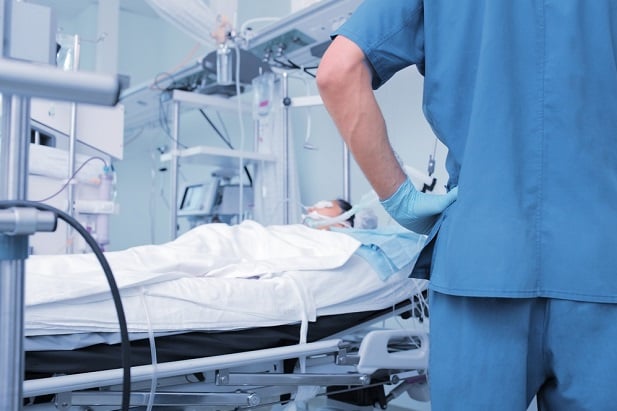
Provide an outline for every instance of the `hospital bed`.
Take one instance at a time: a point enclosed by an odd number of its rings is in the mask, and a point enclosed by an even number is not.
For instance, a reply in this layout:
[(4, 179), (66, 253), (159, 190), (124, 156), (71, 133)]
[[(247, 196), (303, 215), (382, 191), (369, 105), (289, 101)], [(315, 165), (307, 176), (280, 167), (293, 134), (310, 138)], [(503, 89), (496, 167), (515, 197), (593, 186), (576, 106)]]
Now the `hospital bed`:
[[(249, 220), (238, 225), (212, 224), (198, 226), (171, 242), (157, 246), (144, 246), (106, 254), (121, 292), (131, 343), (131, 406), (137, 409), (247, 409), (271, 407), (300, 408), (317, 395), (349, 403), (385, 407), (394, 392), (403, 392), (413, 385), (424, 385), (428, 351), (428, 322), (424, 296), (425, 282), (409, 277), (426, 238), (410, 232), (359, 233), (316, 230), (300, 225), (264, 227)], [(119, 332), (112, 302), (92, 255), (30, 256), (26, 265), (25, 355), (24, 410), (120, 410), (122, 375)], [(384, 329), (386, 318), (393, 327)], [(388, 397), (383, 386), (392, 388)]]

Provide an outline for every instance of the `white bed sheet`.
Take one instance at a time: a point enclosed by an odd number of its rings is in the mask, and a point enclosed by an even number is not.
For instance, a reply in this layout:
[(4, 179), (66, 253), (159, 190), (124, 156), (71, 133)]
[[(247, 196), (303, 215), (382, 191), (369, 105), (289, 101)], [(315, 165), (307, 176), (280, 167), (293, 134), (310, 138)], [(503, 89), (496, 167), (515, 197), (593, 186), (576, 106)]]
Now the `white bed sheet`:
[[(416, 293), (426, 285), (421, 281), (407, 278), (416, 259), (411, 259), (401, 270), (383, 281), (364, 258), (354, 254), (360, 243), (346, 234), (311, 229), (300, 225), (263, 227), (254, 222), (244, 222), (236, 226), (213, 224), (200, 226), (172, 242), (158, 246), (147, 246), (107, 254), (121, 291), (129, 332), (146, 334), (150, 331), (160, 334), (196, 330), (226, 330), (270, 326), (315, 320), (317, 316), (382, 309), (392, 306)], [(25, 330), (26, 337), (93, 333), (101, 335), (118, 332), (118, 322), (111, 298), (102, 272), (91, 255), (68, 255), (64, 256), (34, 256), (27, 260)], [(419, 243), (416, 258), (421, 248)]]

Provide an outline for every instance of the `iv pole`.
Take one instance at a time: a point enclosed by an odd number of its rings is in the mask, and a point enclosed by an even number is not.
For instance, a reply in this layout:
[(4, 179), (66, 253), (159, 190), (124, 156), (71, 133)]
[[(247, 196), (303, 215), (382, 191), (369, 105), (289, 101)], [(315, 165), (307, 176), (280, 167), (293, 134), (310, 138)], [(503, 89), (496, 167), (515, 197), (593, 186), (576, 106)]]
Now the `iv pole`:
[[(0, 0), (0, 91), (2, 95), (2, 133), (0, 137), (0, 200), (25, 200), (27, 195), (28, 155), (30, 139), (30, 97), (36, 97), (112, 106), (118, 102), (120, 87), (119, 79), (115, 76), (86, 73), (66, 72), (55, 67), (38, 65), (9, 59), (12, 7), (15, 0)], [(28, 236), (38, 231), (52, 231), (55, 227), (55, 216), (29, 208), (0, 209), (0, 410), (14, 411), (22, 409), (22, 401), (24, 373), (23, 331), (24, 309), (24, 276), (25, 260), (28, 255)]]

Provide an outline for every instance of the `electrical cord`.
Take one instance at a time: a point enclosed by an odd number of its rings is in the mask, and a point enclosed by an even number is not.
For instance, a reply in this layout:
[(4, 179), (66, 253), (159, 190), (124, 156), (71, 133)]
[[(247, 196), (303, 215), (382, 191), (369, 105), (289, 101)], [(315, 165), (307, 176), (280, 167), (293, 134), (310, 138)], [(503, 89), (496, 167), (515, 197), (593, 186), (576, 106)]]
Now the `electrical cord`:
[(122, 394), (122, 410), (127, 411), (130, 405), (131, 379), (130, 343), (128, 333), (128, 328), (119, 290), (116, 283), (110, 266), (108, 262), (96, 241), (88, 231), (75, 219), (66, 213), (52, 206), (46, 204), (25, 200), (1, 200), (0, 205), (1, 209), (13, 207), (29, 207), (44, 211), (49, 211), (55, 213), (57, 217), (61, 219), (74, 228), (84, 239), (91, 248), (102, 268), (107, 279), (118, 318), (121, 338), (121, 360), (123, 371)]
[[(216, 133), (221, 139), (229, 148), (233, 150), (234, 148), (230, 141), (223, 134), (216, 126), (210, 118), (205, 112), (204, 110), (200, 108), (199, 111)], [(253, 180), (246, 164), (243, 168), (246, 174), (249, 181), (249, 184), (252, 188), (253, 184)]]
[(220, 113), (220, 111), (216, 111), (216, 114), (220, 124), (223, 131), (223, 133), (228, 141), (230, 140), (229, 135), (230, 135), (225, 123)]
[(272, 61), (273, 61), (283, 68), (288, 69), (299, 69), (300, 67), (291, 63), (292, 62), (286, 63), (282, 61), (277, 58), (273, 58)]
[(318, 66), (314, 66), (304, 67), (297, 64), (290, 59), (286, 58), (287, 62), (284, 62), (279, 59), (275, 58), (274, 57), (273, 61), (284, 68), (289, 69), (294, 69), (303, 71), (306, 74), (316, 79), (316, 75), (310, 71), (308, 70), (314, 70), (318, 68)]
[(286, 58), (287, 61), (292, 68), (296, 69), (301, 70), (308, 75), (314, 78), (316, 78), (315, 74), (309, 71), (310, 70), (314, 70), (318, 68), (318, 66), (311, 66), (307, 67), (301, 66), (297, 64), (290, 59)]
[(210, 125), (212, 128), (221, 139), (228, 147), (228, 148), (233, 149), (233, 147), (230, 141), (216, 126), (210, 118), (205, 112), (204, 109), (200, 108), (199, 111), (206, 120)]
[(316, 78), (316, 74), (309, 71), (310, 70), (315, 70), (319, 67), (317, 66), (314, 66), (310, 67), (304, 67), (303, 70), (306, 74), (314, 78)]

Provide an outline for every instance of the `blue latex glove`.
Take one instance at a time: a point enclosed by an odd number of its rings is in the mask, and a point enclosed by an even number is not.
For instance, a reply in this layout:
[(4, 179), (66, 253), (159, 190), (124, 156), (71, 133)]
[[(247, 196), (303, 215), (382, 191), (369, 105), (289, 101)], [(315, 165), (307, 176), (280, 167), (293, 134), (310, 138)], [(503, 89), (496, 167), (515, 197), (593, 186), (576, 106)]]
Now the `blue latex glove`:
[(380, 202), (389, 215), (402, 226), (417, 233), (424, 234), (428, 234), (438, 217), (440, 213), (456, 200), (458, 191), (457, 186), (446, 194), (429, 194), (418, 191), (408, 177), (392, 196)]

